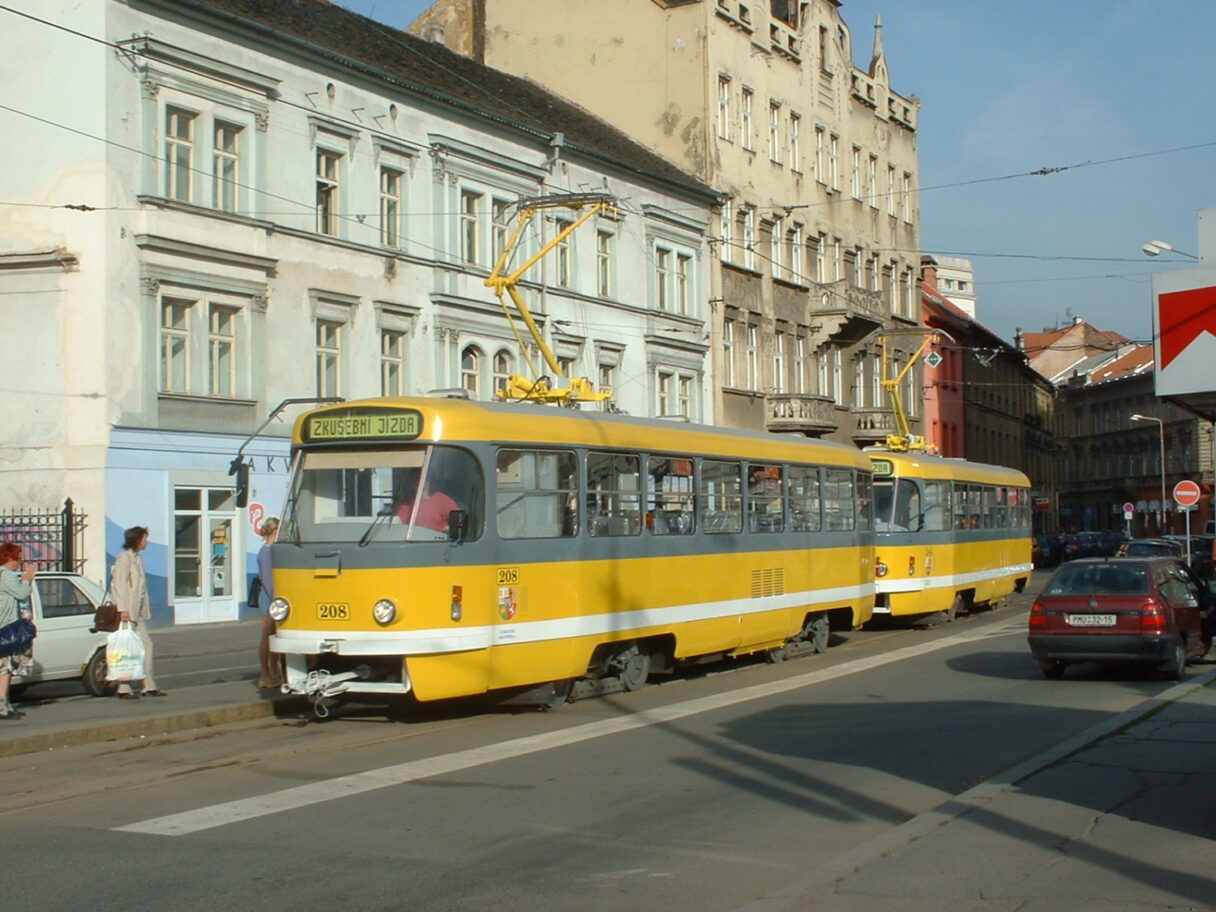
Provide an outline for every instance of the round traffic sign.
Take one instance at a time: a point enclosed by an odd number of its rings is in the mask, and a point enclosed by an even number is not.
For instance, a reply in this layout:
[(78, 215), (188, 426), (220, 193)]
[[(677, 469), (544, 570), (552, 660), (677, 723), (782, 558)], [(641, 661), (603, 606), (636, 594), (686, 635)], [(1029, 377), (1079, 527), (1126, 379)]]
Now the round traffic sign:
[(1122, 509), (1125, 514), (1132, 514), (1135, 510), (1135, 504), (1131, 502), (1126, 502), (1122, 505)]
[(1189, 480), (1184, 480), (1177, 483), (1173, 490), (1173, 499), (1179, 505), (1185, 507), (1190, 507), (1196, 505), (1200, 498), (1200, 488), (1196, 482)]

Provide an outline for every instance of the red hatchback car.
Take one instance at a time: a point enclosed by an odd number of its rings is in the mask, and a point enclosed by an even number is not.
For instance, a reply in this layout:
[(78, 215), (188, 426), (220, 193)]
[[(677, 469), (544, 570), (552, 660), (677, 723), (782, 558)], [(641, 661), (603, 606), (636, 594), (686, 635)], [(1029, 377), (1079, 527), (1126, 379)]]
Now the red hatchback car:
[(1199, 580), (1179, 559), (1142, 557), (1084, 559), (1060, 566), (1036, 600), (1029, 616), (1028, 642), (1032, 654), (1047, 678), (1060, 678), (1068, 664), (1084, 662), (1156, 664), (1165, 676), (1180, 681), (1187, 661), (1204, 655), (1208, 649), (1201, 634), (1202, 617), (1209, 607), (1209, 594)]

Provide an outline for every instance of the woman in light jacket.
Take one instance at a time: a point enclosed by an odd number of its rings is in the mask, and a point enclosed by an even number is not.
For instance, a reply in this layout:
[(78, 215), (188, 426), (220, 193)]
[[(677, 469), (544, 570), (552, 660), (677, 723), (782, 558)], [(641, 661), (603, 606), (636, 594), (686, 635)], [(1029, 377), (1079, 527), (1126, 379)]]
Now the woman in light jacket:
[[(30, 610), (22, 608), (22, 604), (30, 598), (34, 573), (32, 568), (20, 572), (21, 547), (16, 544), (5, 542), (0, 544), (0, 628), (17, 620), (24, 613), (28, 618)], [(17, 654), (0, 656), (0, 720), (15, 720), (25, 715), (14, 709), (9, 701), (9, 687), (12, 676), (28, 674), (32, 664), (32, 644)]]
[[(125, 530), (123, 551), (118, 555), (111, 570), (110, 592), (119, 610), (120, 621), (131, 621), (144, 645), (144, 665), (145, 675), (141, 683), (141, 693), (145, 696), (166, 696), (165, 692), (157, 687), (153, 674), (153, 649), (147, 627), (150, 616), (150, 607), (145, 573), (140, 554), (147, 544), (150, 531), (145, 527), (137, 526)], [(132, 691), (130, 681), (119, 682), (117, 696), (122, 699), (135, 699), (139, 696)]]
[(276, 517), (269, 517), (262, 525), (258, 532), (265, 542), (257, 554), (257, 563), (261, 589), (259, 604), (261, 617), (261, 629), (259, 645), (260, 675), (258, 688), (277, 688), (281, 686), (280, 661), (278, 655), (270, 651), (270, 637), (275, 633), (276, 623), (269, 613), (269, 605), (274, 596), (274, 591), (271, 560), (271, 546), (275, 541), (281, 521)]

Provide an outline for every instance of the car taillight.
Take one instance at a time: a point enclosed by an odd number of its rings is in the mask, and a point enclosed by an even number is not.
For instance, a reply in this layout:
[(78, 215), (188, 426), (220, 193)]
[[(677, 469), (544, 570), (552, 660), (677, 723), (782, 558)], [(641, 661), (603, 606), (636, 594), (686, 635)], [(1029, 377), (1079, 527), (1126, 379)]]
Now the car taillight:
[(1045, 610), (1042, 605), (1037, 602), (1033, 604), (1029, 618), (1029, 628), (1033, 630), (1036, 629), (1045, 629), (1047, 626), (1047, 620), (1045, 614)]
[(1166, 619), (1162, 607), (1152, 598), (1146, 600), (1141, 610), (1140, 619), (1140, 626), (1141, 632), (1163, 632), (1166, 628)]

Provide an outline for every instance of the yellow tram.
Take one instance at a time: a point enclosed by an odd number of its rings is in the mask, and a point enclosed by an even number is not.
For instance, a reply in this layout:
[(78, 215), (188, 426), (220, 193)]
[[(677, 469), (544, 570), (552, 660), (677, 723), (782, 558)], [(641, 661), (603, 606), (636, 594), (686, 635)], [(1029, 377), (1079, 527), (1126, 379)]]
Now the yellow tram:
[(436, 398), (390, 398), (339, 404), (309, 411), (294, 426), (292, 475), (279, 538), (272, 551), (275, 598), (268, 610), (278, 623), (271, 649), (285, 655), (286, 691), (311, 696), (319, 710), (341, 694), (412, 694), (421, 701), (507, 690), (540, 703), (644, 685), (647, 677), (705, 657), (765, 652), (772, 661), (825, 648), (830, 630), (859, 627), (871, 617), (875, 590), (870, 460), (860, 451), (834, 443), (566, 409)]
[(921, 452), (870, 448), (865, 451), (874, 469), (876, 549), (876, 615), (952, 619), (957, 613), (993, 602), (1023, 589), (1032, 571), (1030, 481), (1022, 472), (1009, 468), (931, 455)]

